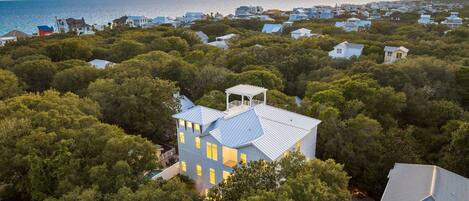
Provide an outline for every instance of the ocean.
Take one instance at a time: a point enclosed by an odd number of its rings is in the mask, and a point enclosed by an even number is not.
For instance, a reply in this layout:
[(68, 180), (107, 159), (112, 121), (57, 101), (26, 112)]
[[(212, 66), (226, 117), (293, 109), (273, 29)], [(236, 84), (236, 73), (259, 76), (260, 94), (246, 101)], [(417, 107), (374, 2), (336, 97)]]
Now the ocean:
[(333, 5), (345, 3), (367, 3), (374, 0), (0, 0), (0, 36), (14, 29), (16, 29), (30, 34), (36, 31), (36, 26), (41, 25), (54, 25), (55, 17), (64, 18), (72, 17), (77, 18), (84, 18), (88, 24), (106, 24), (114, 19), (124, 15), (144, 15), (148, 17), (165, 16), (170, 16), (172, 17), (181, 16), (187, 11), (201, 11), (206, 13), (215, 12), (219, 12), (225, 15), (233, 13), (237, 7), (242, 5), (263, 6), (265, 10), (275, 8), (285, 10), (291, 9), (295, 7), (310, 7), (316, 5)]

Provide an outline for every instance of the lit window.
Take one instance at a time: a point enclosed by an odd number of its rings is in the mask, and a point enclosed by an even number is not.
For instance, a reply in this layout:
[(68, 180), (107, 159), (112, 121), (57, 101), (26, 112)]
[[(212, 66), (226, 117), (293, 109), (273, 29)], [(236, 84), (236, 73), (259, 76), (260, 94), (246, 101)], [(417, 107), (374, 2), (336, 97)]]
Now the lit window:
[(247, 162), (247, 155), (245, 153), (241, 153), (240, 156), (240, 160), (242, 164), (246, 164)]
[(207, 142), (206, 145), (206, 152), (207, 158), (211, 159), (212, 157), (211, 147), (211, 143)]
[(212, 159), (215, 161), (219, 160), (218, 159), (217, 144), (212, 144)]
[(187, 128), (192, 128), (192, 123), (191, 122), (187, 122)]
[(194, 124), (194, 128), (196, 131), (200, 131), (201, 129), (200, 125), (198, 124)]
[(181, 126), (185, 126), (185, 121), (183, 119), (179, 119), (179, 125)]
[(183, 144), (186, 142), (186, 138), (184, 137), (184, 133), (183, 132), (179, 132), (179, 141), (182, 145)]
[(210, 183), (214, 185), (215, 183), (216, 178), (215, 174), (215, 170), (211, 168), (210, 169)]
[(226, 181), (231, 174), (230, 172), (224, 171), (223, 172), (223, 179)]
[(185, 142), (185, 137), (183, 132), (180, 132), (179, 135), (180, 143), (184, 144)]
[(184, 172), (186, 172), (187, 168), (186, 166), (186, 162), (185, 161), (181, 161), (181, 170)]
[(202, 169), (201, 165), (196, 165), (196, 172), (198, 176), (202, 176)]
[(296, 144), (296, 150), (298, 150), (298, 152), (301, 148), (301, 141), (298, 141)]
[(200, 149), (201, 145), (200, 137), (195, 137), (195, 145), (196, 149)]

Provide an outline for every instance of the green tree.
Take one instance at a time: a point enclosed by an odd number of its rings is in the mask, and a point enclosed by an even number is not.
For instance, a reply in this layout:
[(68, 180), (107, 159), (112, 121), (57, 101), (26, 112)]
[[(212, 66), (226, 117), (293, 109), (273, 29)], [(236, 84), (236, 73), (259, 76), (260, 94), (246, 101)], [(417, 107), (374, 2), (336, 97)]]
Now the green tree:
[(25, 83), (25, 89), (28, 91), (43, 91), (49, 89), (54, 76), (57, 70), (57, 66), (53, 63), (47, 60), (33, 60), (31, 61), (27, 61), (16, 65), (11, 69), (21, 81)]
[(214, 90), (204, 95), (199, 99), (196, 102), (197, 105), (201, 105), (207, 107), (223, 111), (226, 109), (226, 97), (224, 93), (220, 91), (216, 90)]
[(91, 47), (87, 42), (86, 40), (73, 38), (68, 38), (58, 42), (48, 45), (45, 48), (45, 52), (46, 50), (48, 56), (54, 61), (61, 61), (65, 60), (74, 59), (88, 60), (92, 55), (92, 51)]
[(458, 122), (459, 125), (450, 133), (450, 142), (447, 146), (442, 152), (443, 156), (440, 163), (445, 167), (453, 171), (466, 177), (469, 177), (469, 171), (467, 168), (469, 164), (469, 147), (467, 146), (469, 143), (469, 122)]
[(63, 93), (68, 92), (72, 92), (77, 94), (84, 95), (87, 88), (90, 83), (96, 80), (99, 76), (100, 70), (93, 67), (87, 66), (80, 66), (76, 67), (73, 67), (62, 71), (55, 74), (52, 85), (54, 88)]
[(144, 53), (145, 49), (144, 45), (135, 41), (129, 40), (121, 40), (111, 45), (111, 53), (110, 58), (112, 61), (119, 62), (127, 60), (137, 55)]
[(13, 97), (22, 93), (22, 89), (20, 85), (17, 77), (12, 72), (5, 70), (1, 70), (0, 68), (0, 100), (1, 100)]
[(171, 115), (175, 113), (178, 108), (178, 103), (172, 96), (177, 90), (173, 82), (146, 77), (130, 78), (124, 79), (121, 83), (111, 79), (99, 79), (95, 82), (91, 83), (88, 88), (88, 96), (100, 104), (105, 122), (119, 125), (127, 131), (134, 134), (141, 134), (146, 137), (157, 142), (162, 140), (167, 141), (173, 137), (174, 133), (174, 123)]

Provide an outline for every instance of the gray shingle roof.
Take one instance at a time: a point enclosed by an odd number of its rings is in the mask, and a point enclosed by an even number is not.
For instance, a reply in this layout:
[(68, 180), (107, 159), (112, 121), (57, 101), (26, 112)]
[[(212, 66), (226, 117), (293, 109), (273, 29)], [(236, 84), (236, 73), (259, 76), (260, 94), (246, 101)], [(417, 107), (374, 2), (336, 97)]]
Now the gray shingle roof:
[(406, 164), (396, 163), (394, 168), (389, 172), (389, 180), (381, 201), (465, 201), (469, 200), (469, 179), (466, 178), (439, 167), (430, 165)]

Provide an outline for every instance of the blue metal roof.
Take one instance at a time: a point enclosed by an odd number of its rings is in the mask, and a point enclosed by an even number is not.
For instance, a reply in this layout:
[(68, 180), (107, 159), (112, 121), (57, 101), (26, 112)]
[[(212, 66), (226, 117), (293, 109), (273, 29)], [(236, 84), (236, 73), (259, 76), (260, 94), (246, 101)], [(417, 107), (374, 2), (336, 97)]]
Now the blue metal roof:
[(43, 26), (38, 26), (38, 29), (42, 31), (53, 32), (54, 30), (52, 26), (51, 26), (41, 25)]
[(274, 33), (281, 32), (282, 28), (283, 30), (283, 25), (279, 24), (264, 24), (262, 31), (262, 32), (267, 33)]
[(261, 104), (253, 107), (244, 112), (229, 118), (219, 118), (212, 126), (208, 128), (208, 133), (223, 145), (228, 147), (237, 148), (251, 145), (257, 148), (272, 160), (276, 160), (286, 151), (311, 132), (320, 122), (319, 120), (277, 108), (270, 106)]
[(202, 125), (206, 125), (211, 123), (215, 121), (219, 118), (224, 116), (223, 112), (213, 109), (201, 106), (195, 106), (190, 109), (174, 115), (173, 114), (173, 118), (181, 119)]

